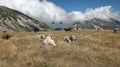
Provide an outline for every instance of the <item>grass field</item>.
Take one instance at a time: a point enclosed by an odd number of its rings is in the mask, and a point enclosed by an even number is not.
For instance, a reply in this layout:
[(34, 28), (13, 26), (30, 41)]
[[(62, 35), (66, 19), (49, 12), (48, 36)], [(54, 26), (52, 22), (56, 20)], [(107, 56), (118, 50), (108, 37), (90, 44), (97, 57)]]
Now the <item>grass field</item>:
[[(113, 34), (111, 30), (104, 30), (100, 31), (92, 30), (81, 30), (77, 31), (67, 32), (62, 31), (58, 31), (42, 32), (35, 33), (31, 32), (23, 32), (9, 33), (13, 36), (8, 40), (5, 40), (0, 38), (0, 67), (120, 67), (120, 32), (114, 33)], [(43, 34), (47, 35), (52, 34), (56, 42), (57, 46), (47, 45), (43, 45), (42, 40), (37, 39), (36, 36), (38, 34)], [(76, 41), (71, 43), (66, 43), (68, 42), (63, 41), (64, 36), (66, 36), (67, 35), (75, 35), (76, 39)], [(0, 33), (0, 37), (2, 34), (3, 33)]]

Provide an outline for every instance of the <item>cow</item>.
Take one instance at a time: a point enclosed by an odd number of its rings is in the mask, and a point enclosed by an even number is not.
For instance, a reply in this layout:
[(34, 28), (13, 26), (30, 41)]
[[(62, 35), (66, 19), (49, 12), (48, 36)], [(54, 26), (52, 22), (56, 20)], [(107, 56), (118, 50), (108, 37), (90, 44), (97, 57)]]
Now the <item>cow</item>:
[(119, 31), (119, 28), (115, 28), (113, 31), (113, 33), (117, 33), (115, 32)]
[(76, 39), (74, 35), (70, 35), (72, 36), (66, 36), (64, 37), (64, 41), (67, 41), (69, 43), (75, 41)]
[(47, 36), (43, 41), (43, 43), (47, 45), (51, 45), (56, 46), (56, 44), (54, 40), (53, 41), (53, 36), (51, 35)]
[(36, 36), (37, 38), (41, 40), (45, 39), (45, 35), (44, 34), (40, 34)]
[(5, 31), (3, 31), (3, 36), (2, 34), (1, 39), (5, 39), (7, 40), (12, 36)]
[(72, 30), (72, 28), (64, 28), (64, 32), (65, 30), (67, 32)]

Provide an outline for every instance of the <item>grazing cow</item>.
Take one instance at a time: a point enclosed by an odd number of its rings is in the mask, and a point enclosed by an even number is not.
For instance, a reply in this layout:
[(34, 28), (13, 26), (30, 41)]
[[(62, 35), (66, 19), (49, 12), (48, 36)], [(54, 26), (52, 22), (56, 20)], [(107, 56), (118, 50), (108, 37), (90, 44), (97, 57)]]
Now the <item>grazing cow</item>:
[(98, 27), (95, 29), (99, 31), (100, 29), (100, 27)]
[(74, 30), (78, 30), (79, 28), (79, 23), (75, 23), (74, 25), (73, 23), (73, 28)]
[(33, 30), (35, 33), (40, 31), (39, 30), (39, 28), (38, 30), (37, 28)]
[(53, 39), (52, 35), (48, 35), (50, 36), (47, 36), (43, 42), (43, 43), (47, 45), (51, 45), (56, 46), (55, 41)]
[(75, 41), (76, 39), (74, 35), (70, 35), (72, 36), (65, 36), (64, 39), (66, 41), (69, 43)]
[(95, 26), (95, 29), (99, 31), (100, 30), (100, 26)]
[(115, 32), (119, 31), (119, 28), (115, 28), (113, 31), (113, 33), (117, 33)]
[(37, 38), (41, 40), (44, 39), (45, 39), (45, 35), (44, 34), (40, 34), (36, 36)]
[(72, 30), (72, 28), (64, 28), (64, 32), (65, 30), (67, 32)]

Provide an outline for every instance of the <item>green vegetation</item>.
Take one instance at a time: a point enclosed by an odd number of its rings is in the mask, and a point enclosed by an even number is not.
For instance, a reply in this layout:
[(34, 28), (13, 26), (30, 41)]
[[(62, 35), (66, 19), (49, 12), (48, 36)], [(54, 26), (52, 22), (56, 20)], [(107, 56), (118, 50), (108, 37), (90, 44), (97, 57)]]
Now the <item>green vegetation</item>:
[(9, 17), (17, 17), (18, 14), (13, 10), (7, 8), (3, 6), (0, 6), (1, 13), (0, 11), (1, 18), (2, 17), (5, 19)]

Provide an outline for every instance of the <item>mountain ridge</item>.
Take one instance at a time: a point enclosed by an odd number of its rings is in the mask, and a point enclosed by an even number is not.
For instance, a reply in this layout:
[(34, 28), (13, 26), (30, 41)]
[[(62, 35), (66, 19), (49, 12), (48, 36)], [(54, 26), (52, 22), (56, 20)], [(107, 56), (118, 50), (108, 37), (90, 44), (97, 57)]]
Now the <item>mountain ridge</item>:
[(40, 31), (46, 31), (51, 29), (47, 24), (40, 22), (22, 13), (15, 10), (13, 10), (9, 8), (2, 6), (0, 6), (0, 31), (4, 31), (4, 30), (12, 32), (14, 31), (15, 32), (30, 31), (35, 31), (33, 30)]
[(120, 30), (120, 22), (117, 20), (110, 18), (112, 19), (103, 20), (98, 18), (94, 18), (94, 19), (87, 20), (83, 22), (76, 22), (75, 24), (79, 25), (78, 26), (78, 28), (83, 29), (96, 29), (96, 27), (98, 27), (102, 29), (107, 29), (111, 30), (117, 28), (119, 28)]

